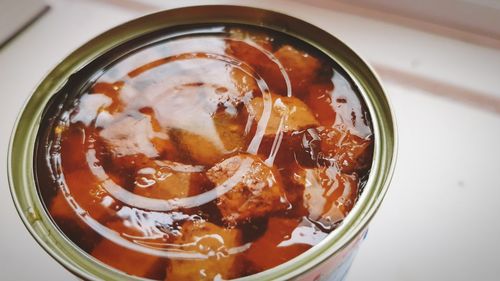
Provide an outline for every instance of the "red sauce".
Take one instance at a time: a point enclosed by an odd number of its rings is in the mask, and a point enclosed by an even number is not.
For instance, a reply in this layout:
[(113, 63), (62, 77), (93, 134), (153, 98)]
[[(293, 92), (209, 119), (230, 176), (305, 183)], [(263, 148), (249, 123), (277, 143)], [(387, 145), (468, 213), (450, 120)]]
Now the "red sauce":
[(169, 280), (229, 279), (249, 275), (274, 267), (299, 255), (319, 242), (341, 223), (357, 200), (371, 165), (373, 139), (368, 112), (351, 83), (333, 61), (313, 48), (284, 35), (266, 30), (234, 26), (219, 29), (209, 34), (200, 33), (161, 41), (134, 52), (107, 67), (90, 85), (55, 116), (40, 140), (37, 167), (39, 188), (50, 215), (65, 234), (82, 249), (109, 266), (135, 276)]

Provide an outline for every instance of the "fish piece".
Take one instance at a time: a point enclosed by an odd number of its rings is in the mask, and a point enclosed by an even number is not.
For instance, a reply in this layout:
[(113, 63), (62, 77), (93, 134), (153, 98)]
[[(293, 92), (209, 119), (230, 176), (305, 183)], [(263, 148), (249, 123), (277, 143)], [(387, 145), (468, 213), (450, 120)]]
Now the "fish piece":
[[(282, 136), (281, 143), (275, 156), (274, 164), (280, 167), (286, 167), (292, 163), (296, 162), (302, 166), (311, 167), (316, 167), (318, 164), (318, 154), (320, 151), (320, 140), (316, 128), (306, 128), (308, 129), (284, 132)], [(268, 157), (271, 153), (276, 137), (275, 135), (269, 135), (264, 137), (259, 148), (258, 153), (264, 157)]]
[(207, 176), (215, 185), (231, 185), (231, 189), (225, 193), (220, 195), (217, 201), (217, 205), (222, 215), (223, 220), (230, 225), (240, 223), (255, 218), (264, 216), (274, 212), (282, 211), (288, 208), (290, 204), (286, 198), (279, 173), (273, 168), (266, 165), (259, 157), (250, 155), (240, 154), (229, 158), (217, 164), (207, 171)]
[(158, 152), (161, 159), (170, 160), (175, 161), (182, 160), (173, 141), (172, 141), (168, 135), (168, 129), (162, 127), (155, 115), (154, 109), (150, 107), (145, 107), (138, 110), (150, 119), (151, 123), (151, 127), (154, 132), (150, 140), (153, 145)]
[(135, 182), (135, 187), (133, 192), (138, 195), (144, 196), (150, 198), (164, 199), (183, 198), (189, 196), (191, 174), (174, 172), (166, 170), (157, 170), (147, 167), (149, 168), (143, 168), (138, 171)]
[(320, 147), (321, 151), (321, 159), (325, 162), (332, 165), (336, 165), (342, 172), (351, 174), (357, 172), (362, 172), (367, 170), (371, 165), (373, 149), (373, 142), (371, 137), (364, 139), (352, 133), (343, 127), (336, 127), (332, 128), (319, 128), (319, 134), (321, 141)]
[(261, 33), (255, 32), (246, 32), (236, 28), (230, 31), (231, 35), (231, 39), (226, 40), (227, 49), (226, 50), (227, 54), (233, 57), (241, 63), (243, 63), (251, 68), (252, 72), (252, 76), (262, 78), (270, 89), (274, 91), (279, 91), (282, 95), (287, 93), (282, 91), (287, 87), (278, 63), (272, 54), (273, 48), (273, 38)]
[[(280, 127), (283, 132), (298, 130), (319, 125), (313, 114), (307, 105), (299, 99), (294, 97), (285, 97), (274, 94), (271, 94), (270, 109), (271, 110), (265, 131), (265, 135), (275, 135)], [(250, 102), (249, 109), (249, 114), (255, 117), (258, 122), (262, 119), (265, 106), (265, 100), (261, 97), (256, 97)], [(283, 123), (281, 123), (283, 118)]]
[(169, 161), (151, 161), (150, 163), (137, 171), (134, 182), (135, 186), (133, 190), (135, 194), (151, 198), (163, 199), (184, 198), (189, 196), (196, 192), (199, 187), (192, 184), (193, 181), (197, 183), (196, 177), (201, 177), (200, 172), (204, 169), (201, 167), (181, 164)]
[(229, 31), (231, 39), (226, 41), (228, 46), (226, 51), (231, 55), (237, 58), (250, 64), (255, 65), (260, 63), (264, 60), (268, 59), (264, 52), (267, 51), (269, 52), (272, 51), (273, 45), (273, 39), (265, 34), (256, 32), (250, 32), (237, 28), (233, 28)]
[(109, 124), (100, 131), (99, 135), (109, 147), (112, 153), (118, 157), (139, 154), (143, 154), (148, 157), (155, 157), (159, 156), (159, 151), (151, 141), (153, 138), (157, 137), (167, 139), (167, 135), (153, 130), (151, 117), (146, 115), (142, 115), (137, 117), (125, 116), (116, 118)]
[(247, 142), (247, 135), (246, 126), (248, 115), (245, 105), (251, 97), (253, 93), (248, 93), (243, 97), (236, 97), (225, 89), (213, 91), (200, 94), (200, 99), (198, 107), (199, 111), (195, 117), (191, 116), (192, 121), (187, 126), (171, 129), (169, 133), (182, 153), (186, 155), (197, 164), (206, 165), (212, 165), (218, 162), (225, 156), (235, 151), (244, 149)]
[(179, 148), (198, 164), (205, 165), (212, 165), (224, 158), (224, 156), (236, 151), (244, 149), (248, 140), (246, 137), (247, 133), (244, 124), (247, 114), (243, 113), (229, 114), (225, 111), (219, 111), (213, 114), (212, 119), (217, 135), (219, 143), (214, 143), (209, 139), (201, 135), (182, 130), (172, 130), (171, 134), (176, 141)]
[(155, 119), (151, 109), (143, 108), (141, 113), (136, 116), (123, 116), (111, 117), (107, 120), (101, 119), (100, 125), (103, 129), (96, 134), (94, 148), (96, 152), (96, 156), (107, 172), (113, 172), (120, 176), (114, 177), (118, 180), (121, 176), (127, 178), (121, 183), (125, 186), (130, 186), (133, 181), (133, 175), (140, 169), (148, 165), (152, 159), (182, 160), (173, 142), (168, 135), (163, 130)]
[[(318, 59), (303, 51), (297, 49), (289, 45), (284, 45), (273, 53), (285, 70), (288, 76), (290, 83), (293, 96), (301, 97), (307, 94), (308, 88), (318, 75), (321, 69), (321, 63)], [(287, 93), (286, 88), (276, 90), (281, 94), (286, 95)], [(271, 80), (279, 80), (281, 77), (270, 77)], [(282, 72), (278, 74), (282, 77)]]
[(341, 222), (353, 207), (358, 194), (358, 186), (359, 180), (356, 175), (350, 175), (339, 172), (335, 167), (324, 167), (320, 168), (296, 170), (294, 174), (294, 182), (304, 185), (303, 198), (303, 203), (309, 214), (308, 218), (321, 224), (325, 230), (333, 230), (337, 224)]
[(225, 151), (224, 147), (211, 141), (204, 136), (189, 132), (189, 131), (173, 129), (170, 133), (171, 137), (176, 141), (178, 149), (184, 154), (189, 155), (190, 159), (192, 159), (195, 164), (207, 165), (211, 165), (218, 162), (219, 160), (223, 158), (227, 151)]
[(246, 108), (236, 109), (235, 110), (231, 109), (229, 111), (226, 107), (226, 110), (218, 110), (213, 116), (213, 121), (219, 136), (224, 146), (225, 150), (232, 152), (238, 150), (243, 150), (246, 146), (248, 141), (246, 137), (248, 133), (245, 127), (248, 118), (248, 114)]
[[(242, 99), (246, 96), (251, 95), (259, 92), (259, 88), (255, 79), (252, 74), (253, 74), (252, 68), (248, 68), (242, 67), (244, 68), (233, 68), (230, 73), (233, 85), (233, 87), (238, 91), (236, 96)], [(219, 88), (219, 91), (224, 90), (224, 88)], [(233, 99), (234, 97), (232, 94), (231, 96)]]
[(198, 253), (207, 257), (199, 259), (170, 259), (167, 265), (166, 272), (166, 280), (213, 280), (221, 278), (225, 280), (238, 277), (238, 267), (236, 261), (236, 255), (230, 251), (241, 244), (241, 234), (239, 230), (235, 229), (227, 229), (205, 221), (186, 221), (182, 226), (182, 235), (177, 237), (173, 243), (180, 245), (178, 250), (191, 253)]

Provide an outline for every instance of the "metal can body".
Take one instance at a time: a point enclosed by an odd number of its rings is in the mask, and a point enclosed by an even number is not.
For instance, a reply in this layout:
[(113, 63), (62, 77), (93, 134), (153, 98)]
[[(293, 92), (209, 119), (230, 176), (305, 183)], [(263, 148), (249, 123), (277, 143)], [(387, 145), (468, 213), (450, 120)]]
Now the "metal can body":
[(313, 46), (329, 56), (344, 69), (360, 90), (361, 95), (371, 115), (375, 142), (373, 163), (368, 181), (363, 192), (354, 208), (338, 229), (333, 232), (311, 250), (275, 268), (246, 277), (241, 280), (343, 280), (358, 248), (366, 233), (368, 223), (378, 208), (387, 190), (395, 163), (396, 149), (396, 136), (394, 119), (386, 96), (376, 76), (367, 64), (341, 41), (324, 31), (298, 19), (282, 14), (265, 10), (233, 6), (202, 6), (170, 10), (146, 16), (119, 26), (97, 37), (75, 51), (63, 61), (43, 80), (25, 106), (16, 123), (10, 144), (8, 160), (9, 178), (12, 196), (20, 216), (28, 229), (40, 245), (63, 266), (81, 278), (91, 280), (134, 280), (138, 278), (114, 270), (94, 259), (79, 249), (61, 233), (50, 218), (38, 194), (34, 178), (34, 161), (36, 136), (40, 125), (41, 117), (52, 96), (66, 84), (71, 75), (109, 51), (137, 37), (160, 32), (164, 29), (182, 25), (193, 24), (231, 23), (261, 26), (293, 36)]
[(350, 243), (344, 248), (320, 264), (315, 268), (309, 272), (297, 278), (298, 280), (311, 281), (325, 280), (332, 281), (344, 281), (347, 274), (357, 253), (361, 243), (366, 235), (368, 230), (367, 229), (362, 232)]

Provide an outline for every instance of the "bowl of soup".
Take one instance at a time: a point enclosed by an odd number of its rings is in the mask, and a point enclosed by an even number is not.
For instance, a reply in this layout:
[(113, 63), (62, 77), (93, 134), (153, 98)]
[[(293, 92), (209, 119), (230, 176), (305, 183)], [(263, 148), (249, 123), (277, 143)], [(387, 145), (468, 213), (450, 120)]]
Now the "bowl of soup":
[(166, 11), (146, 16), (112, 29), (79, 48), (56, 67), (37, 88), (20, 115), (11, 141), (9, 167), (12, 194), (21, 217), (29, 230), (45, 250), (70, 271), (84, 279), (216, 280), (231, 279), (267, 280), (286, 279), (315, 280), (322, 278), (342, 280), (367, 229), (368, 222), (380, 204), (389, 183), (395, 159), (395, 129), (391, 110), (379, 81), (366, 63), (335, 37), (303, 21), (271, 11), (235, 6), (201, 6)]

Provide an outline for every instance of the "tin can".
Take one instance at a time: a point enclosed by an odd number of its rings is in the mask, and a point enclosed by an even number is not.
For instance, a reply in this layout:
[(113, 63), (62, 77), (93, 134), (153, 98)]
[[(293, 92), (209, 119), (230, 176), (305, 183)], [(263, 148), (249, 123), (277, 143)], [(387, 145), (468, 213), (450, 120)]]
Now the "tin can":
[(55, 94), (70, 81), (78, 78), (73, 75), (86, 66), (98, 62), (99, 58), (122, 48), (131, 40), (148, 35), (161, 36), (164, 30), (190, 24), (242, 24), (254, 26), (263, 26), (299, 39), (318, 49), (335, 61), (347, 74), (357, 86), (371, 116), (374, 136), (374, 156), (368, 181), (355, 206), (340, 226), (316, 246), (294, 259), (269, 270), (242, 278), (242, 280), (325, 280), (338, 281), (343, 280), (351, 264), (359, 245), (366, 233), (368, 224), (380, 205), (388, 187), (395, 164), (397, 144), (395, 122), (390, 105), (379, 80), (371, 68), (353, 51), (338, 39), (326, 32), (302, 20), (272, 11), (238, 6), (199, 6), (164, 11), (146, 16), (121, 25), (108, 31), (93, 39), (72, 53), (49, 73), (37, 88), (25, 105), (15, 125), (9, 146), (8, 165), (8, 173), (12, 197), (18, 212), (26, 227), (38, 243), (55, 259), (62, 265), (80, 278), (88, 280), (139, 280), (139, 278), (124, 274), (101, 263), (80, 249), (67, 238), (53, 222), (43, 204), (37, 189), (34, 177), (34, 160), (37, 135), (44, 110), (48, 105)]

